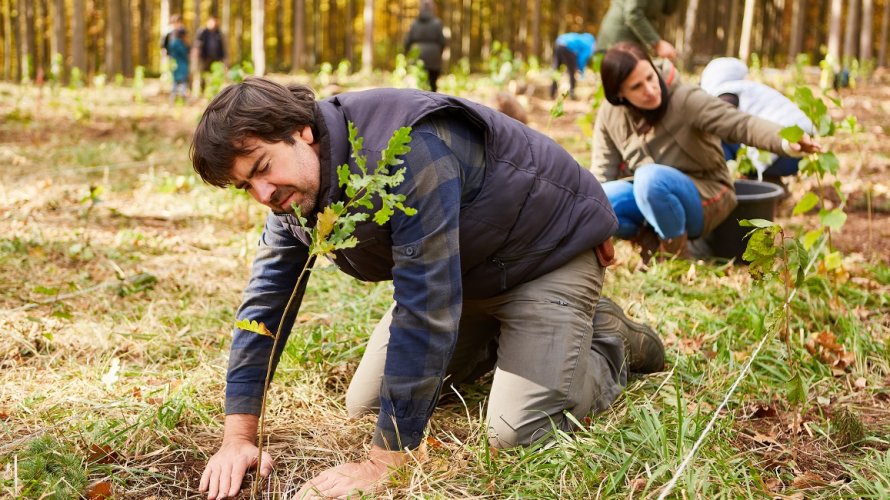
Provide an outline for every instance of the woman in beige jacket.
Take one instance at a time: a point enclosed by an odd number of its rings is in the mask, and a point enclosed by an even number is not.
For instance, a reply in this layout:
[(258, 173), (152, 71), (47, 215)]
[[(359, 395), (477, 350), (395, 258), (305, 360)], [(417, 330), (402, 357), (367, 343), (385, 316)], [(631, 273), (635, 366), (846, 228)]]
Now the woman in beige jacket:
[[(656, 250), (668, 254), (684, 254), (688, 239), (703, 236), (724, 220), (736, 205), (733, 178), (725, 163), (720, 141), (743, 143), (786, 156), (821, 151), (821, 147), (806, 135), (796, 144), (790, 144), (779, 136), (781, 125), (746, 114), (695, 86), (681, 83), (674, 77), (672, 68), (666, 82), (640, 45), (621, 42), (606, 52), (602, 63), (601, 75), (607, 101), (598, 112), (594, 134), (592, 171), (601, 181), (619, 220), (618, 236), (639, 243), (645, 262)], [(632, 176), (633, 182), (620, 179)]]

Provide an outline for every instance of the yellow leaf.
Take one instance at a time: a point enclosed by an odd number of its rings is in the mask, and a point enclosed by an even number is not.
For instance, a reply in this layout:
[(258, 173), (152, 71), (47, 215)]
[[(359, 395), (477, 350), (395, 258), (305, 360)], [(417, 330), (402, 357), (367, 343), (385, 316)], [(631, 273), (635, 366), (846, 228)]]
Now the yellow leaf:
[(235, 327), (240, 329), (261, 335), (270, 337), (274, 338), (274, 334), (267, 328), (263, 322), (258, 322), (254, 320), (243, 319), (235, 321)]
[(327, 206), (321, 214), (319, 214), (316, 228), (318, 232), (318, 236), (320, 240), (325, 239), (331, 232), (339, 216), (330, 206)]

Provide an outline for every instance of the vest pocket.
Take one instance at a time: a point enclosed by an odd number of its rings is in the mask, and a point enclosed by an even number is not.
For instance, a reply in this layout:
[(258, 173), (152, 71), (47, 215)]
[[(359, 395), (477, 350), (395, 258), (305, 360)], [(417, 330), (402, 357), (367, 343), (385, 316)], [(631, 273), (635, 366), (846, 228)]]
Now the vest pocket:
[(545, 256), (551, 253), (557, 246), (552, 246), (547, 248), (529, 251), (520, 254), (506, 255), (499, 255), (493, 256), (490, 260), (498, 269), (500, 291), (504, 291), (519, 283), (522, 276), (538, 265), (540, 261), (539, 257)]

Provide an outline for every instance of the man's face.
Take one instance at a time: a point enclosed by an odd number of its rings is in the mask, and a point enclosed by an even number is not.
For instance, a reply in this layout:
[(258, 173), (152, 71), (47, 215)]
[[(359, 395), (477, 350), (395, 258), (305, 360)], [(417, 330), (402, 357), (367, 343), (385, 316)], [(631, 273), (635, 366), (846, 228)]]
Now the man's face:
[(215, 30), (217, 26), (217, 19), (212, 17), (208, 19), (206, 25), (208, 29), (213, 30)]
[(254, 149), (250, 154), (237, 157), (231, 171), (233, 185), (250, 193), (253, 198), (277, 212), (293, 213), (292, 204), (300, 205), (302, 214), (310, 214), (315, 208), (320, 187), (320, 167), (318, 151), (318, 145), (314, 144), (311, 127), (306, 126), (302, 131), (293, 133), (295, 144), (291, 145), (284, 142), (268, 143), (252, 137), (245, 140), (245, 147)]

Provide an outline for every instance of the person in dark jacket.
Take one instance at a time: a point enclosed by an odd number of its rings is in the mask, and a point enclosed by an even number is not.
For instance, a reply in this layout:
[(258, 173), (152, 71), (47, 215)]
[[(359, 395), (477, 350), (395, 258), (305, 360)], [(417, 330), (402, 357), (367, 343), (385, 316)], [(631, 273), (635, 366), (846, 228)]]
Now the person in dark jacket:
[[(256, 438), (267, 359), (280, 356), (297, 312), (282, 319), (284, 307), (309, 256), (307, 235), (296, 220), (295, 205), (312, 226), (323, 208), (346, 198), (336, 167), (345, 164), (358, 173), (348, 139), (347, 123), (353, 123), (362, 139), (367, 165), (375, 165), (393, 132), (403, 126), (411, 127), (410, 151), (399, 157), (405, 180), (390, 191), (405, 196), (404, 205), (417, 210), (411, 217), (398, 210), (382, 227), (369, 220), (355, 227), (356, 247), (334, 252), (334, 264), (348, 274), (364, 281), (393, 280), (394, 302), (370, 337), (365, 353), (345, 395), (349, 415), (377, 414), (377, 425), (368, 459), (327, 470), (305, 484), (296, 498), (339, 497), (371, 487), (389, 475), (389, 466), (404, 465), (421, 442), (430, 417), (445, 387), (467, 381), (495, 369), (486, 415), (490, 445), (497, 447), (528, 445), (550, 437), (553, 428), (570, 431), (576, 421), (608, 407), (625, 386), (628, 372), (647, 373), (663, 369), (664, 353), (661, 341), (651, 328), (629, 320), (615, 303), (599, 296), (605, 267), (613, 257), (610, 239), (618, 224), (600, 184), (554, 141), (493, 109), (459, 98), (411, 89), (382, 89), (345, 93), (317, 102), (311, 89), (300, 85), (285, 87), (260, 77), (224, 89), (207, 107), (194, 135), (190, 154), (195, 169), (206, 182), (221, 187), (234, 184), (270, 209), (238, 317), (264, 323), (272, 332), (284, 321), (278, 352), (272, 353), (272, 338), (235, 329), (229, 361), (224, 438), (220, 449), (209, 461), (198, 487), (212, 499), (237, 494), (246, 469), (257, 464)], [(271, 471), (271, 457), (263, 456), (263, 476)], [(296, 302), (302, 301), (303, 280)]]
[(195, 39), (199, 60), (199, 65), (202, 85), (204, 84), (203, 79), (207, 77), (213, 63), (218, 62), (225, 64), (226, 54), (224, 37), (219, 28), (217, 18), (212, 15), (207, 20), (205, 28), (200, 31)]
[(428, 75), (428, 80), (430, 88), (433, 92), (437, 92), (437, 80), (441, 73), (442, 65), (442, 56), (446, 41), (441, 20), (435, 16), (435, 4), (430, 0), (422, 0), (419, 15), (413, 22), (405, 39), (404, 47), (406, 54), (416, 43), (420, 52), (419, 56)]

